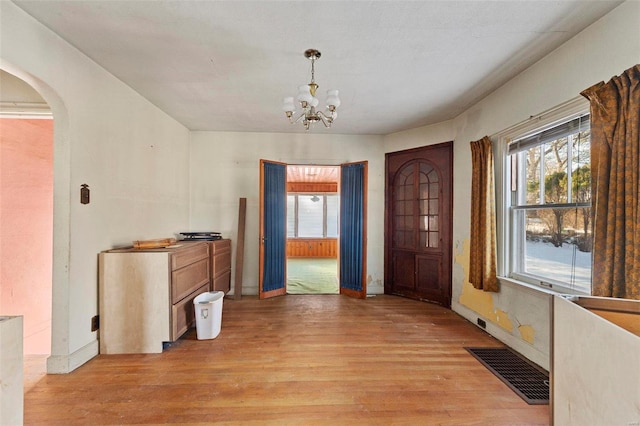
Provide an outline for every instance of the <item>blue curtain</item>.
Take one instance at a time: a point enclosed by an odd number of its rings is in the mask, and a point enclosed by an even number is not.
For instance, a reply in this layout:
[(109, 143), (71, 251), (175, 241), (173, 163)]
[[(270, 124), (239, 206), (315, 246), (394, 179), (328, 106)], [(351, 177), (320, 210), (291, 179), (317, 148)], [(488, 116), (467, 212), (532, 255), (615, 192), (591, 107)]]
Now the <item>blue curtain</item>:
[(264, 232), (264, 261), (263, 292), (280, 289), (285, 286), (286, 242), (286, 165), (264, 162), (264, 216), (263, 220)]
[(340, 286), (349, 290), (363, 291), (363, 232), (364, 210), (364, 163), (342, 165), (341, 172), (340, 213)]

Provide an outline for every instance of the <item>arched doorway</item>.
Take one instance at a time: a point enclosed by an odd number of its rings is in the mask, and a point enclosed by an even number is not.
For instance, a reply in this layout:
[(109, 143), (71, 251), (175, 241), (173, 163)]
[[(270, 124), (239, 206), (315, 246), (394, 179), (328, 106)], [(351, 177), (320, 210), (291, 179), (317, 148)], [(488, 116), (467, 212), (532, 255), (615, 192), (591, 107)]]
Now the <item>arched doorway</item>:
[(40, 377), (46, 370), (46, 359), (51, 353), (52, 305), (53, 185), (53, 117), (48, 105), (35, 89), (19, 78), (0, 69), (0, 79), (3, 90), (0, 99), (0, 177), (1, 210), (0, 255), (0, 312), (7, 315), (23, 315), (23, 345), (26, 369), (25, 382), (28, 386), (32, 378)]
[(55, 125), (53, 139), (53, 172), (54, 176), (53, 191), (53, 219), (52, 278), (51, 343), (50, 355), (47, 359), (47, 365), (46, 369), (48, 373), (67, 373), (81, 364), (82, 360), (71, 359), (69, 344), (69, 291), (70, 223), (70, 146), (68, 140), (68, 120), (67, 111), (63, 101), (51, 87), (28, 72), (1, 58), (0, 59), (0, 69), (7, 72), (25, 82), (35, 90), (46, 102), (51, 110)]

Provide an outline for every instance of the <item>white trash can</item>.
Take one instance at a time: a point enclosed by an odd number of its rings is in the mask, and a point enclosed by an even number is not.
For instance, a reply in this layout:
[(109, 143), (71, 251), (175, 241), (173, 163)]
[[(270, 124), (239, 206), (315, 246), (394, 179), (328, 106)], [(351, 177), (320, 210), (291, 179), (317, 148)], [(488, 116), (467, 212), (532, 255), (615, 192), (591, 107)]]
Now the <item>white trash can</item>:
[(193, 301), (195, 309), (196, 325), (197, 339), (200, 340), (216, 338), (220, 332), (224, 292), (220, 291), (201, 293)]

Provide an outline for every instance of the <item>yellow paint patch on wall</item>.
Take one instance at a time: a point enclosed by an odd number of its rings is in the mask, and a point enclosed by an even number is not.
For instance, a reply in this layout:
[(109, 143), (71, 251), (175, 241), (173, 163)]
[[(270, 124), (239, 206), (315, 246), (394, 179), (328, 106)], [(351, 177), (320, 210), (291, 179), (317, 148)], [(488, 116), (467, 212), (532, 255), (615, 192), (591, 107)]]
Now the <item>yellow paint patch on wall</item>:
[(519, 331), (522, 339), (529, 343), (533, 345), (534, 343), (534, 339), (535, 331), (532, 326), (528, 325), (520, 325), (518, 328)]
[(454, 258), (456, 263), (460, 265), (464, 271), (464, 278), (461, 295), (458, 302), (506, 330), (512, 333), (513, 329), (513, 324), (509, 317), (508, 313), (497, 309), (494, 306), (493, 293), (475, 289), (469, 281), (469, 263), (470, 239), (464, 239), (463, 244), (462, 251), (457, 251)]
[(510, 332), (514, 331), (513, 330), (513, 324), (509, 317), (508, 313), (504, 311), (497, 309), (495, 311), (495, 320), (498, 325), (504, 329), (509, 331)]

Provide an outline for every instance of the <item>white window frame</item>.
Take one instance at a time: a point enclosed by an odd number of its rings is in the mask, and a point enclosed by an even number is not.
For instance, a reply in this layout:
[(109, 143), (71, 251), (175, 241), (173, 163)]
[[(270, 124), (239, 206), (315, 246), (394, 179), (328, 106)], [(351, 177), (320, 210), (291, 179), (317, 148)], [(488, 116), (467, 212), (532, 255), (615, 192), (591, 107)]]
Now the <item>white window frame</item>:
[(509, 143), (515, 140), (532, 135), (579, 117), (589, 112), (589, 103), (584, 97), (577, 97), (557, 107), (551, 109), (494, 135), (491, 139), (497, 142), (494, 146), (494, 150), (496, 170), (496, 189), (497, 249), (497, 271), (500, 279), (528, 286), (532, 286), (548, 291), (566, 294), (591, 294), (576, 288), (572, 288), (570, 284), (552, 280), (540, 280), (513, 272), (517, 262), (522, 262), (522, 257), (518, 252), (522, 252), (522, 248), (518, 246), (518, 238), (512, 231), (515, 227), (513, 223), (511, 191), (512, 184), (511, 175), (512, 171), (508, 150)]
[[(332, 193), (320, 192), (289, 192), (286, 197), (293, 196), (294, 198), (294, 236), (288, 236), (287, 239), (300, 239), (329, 238), (338, 238), (338, 236), (327, 236), (328, 232), (328, 212), (327, 199), (332, 196), (339, 197), (338, 193), (330, 192)], [(322, 199), (323, 207), (323, 236), (309, 237), (299, 237), (299, 206), (298, 196), (317, 196)], [(339, 219), (339, 203), (338, 205), (338, 221)], [(339, 233), (339, 223), (336, 230)], [(289, 230), (287, 228), (287, 236)]]

